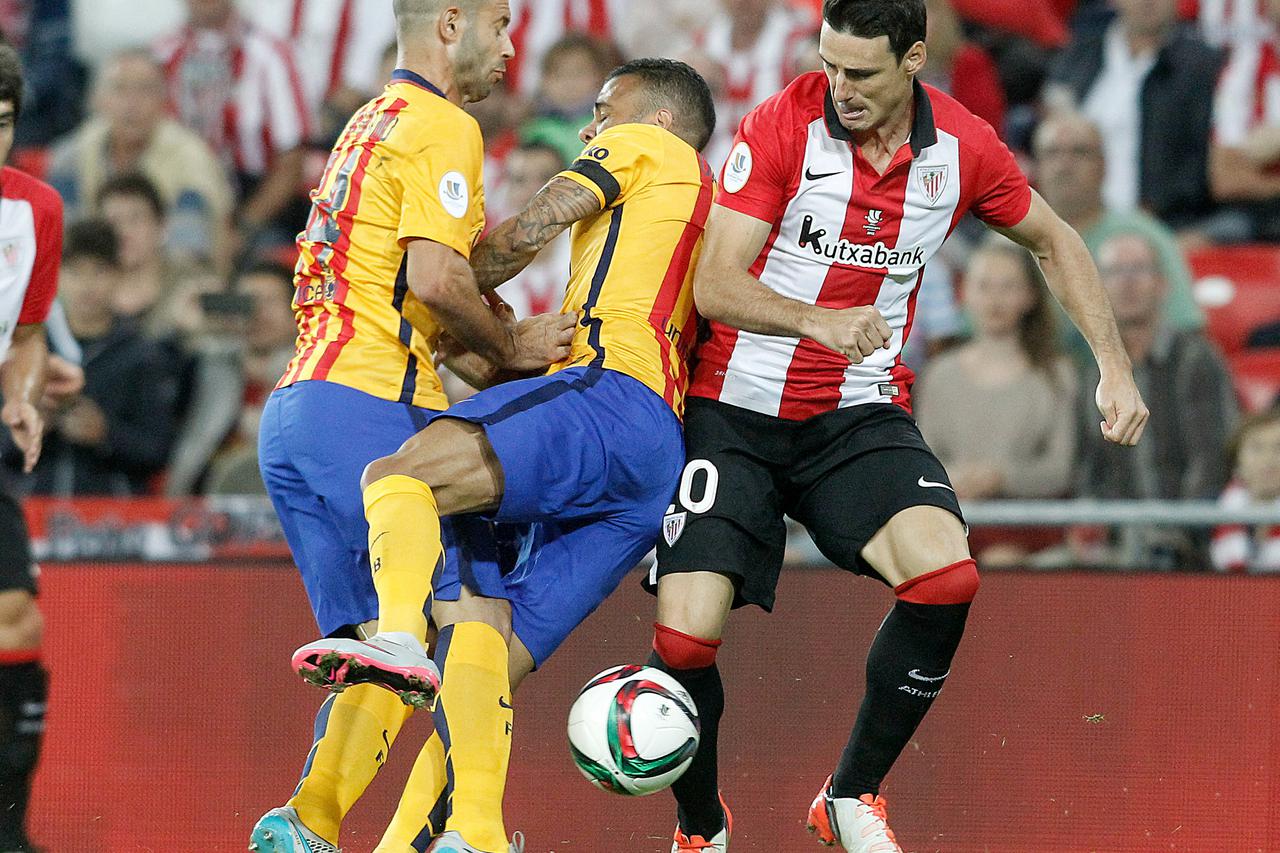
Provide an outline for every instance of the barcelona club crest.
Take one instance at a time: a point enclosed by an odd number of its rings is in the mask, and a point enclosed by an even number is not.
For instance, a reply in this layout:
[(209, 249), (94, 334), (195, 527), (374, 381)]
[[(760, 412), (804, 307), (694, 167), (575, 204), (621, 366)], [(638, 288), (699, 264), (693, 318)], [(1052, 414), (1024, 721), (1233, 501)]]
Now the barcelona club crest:
[(936, 204), (946, 187), (948, 178), (948, 166), (944, 165), (921, 167), (918, 172), (918, 176), (921, 188), (930, 204)]

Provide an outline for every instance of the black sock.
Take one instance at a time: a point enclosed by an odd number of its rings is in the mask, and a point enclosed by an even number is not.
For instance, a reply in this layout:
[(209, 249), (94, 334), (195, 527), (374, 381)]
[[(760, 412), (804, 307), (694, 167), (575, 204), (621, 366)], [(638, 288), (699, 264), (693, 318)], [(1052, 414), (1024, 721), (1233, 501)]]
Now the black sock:
[(43, 733), (47, 692), (47, 674), (38, 661), (0, 666), (0, 851), (25, 850), (31, 845), (24, 830), (32, 780), (36, 766)]
[(680, 828), (687, 836), (700, 835), (708, 840), (724, 827), (724, 816), (719, 797), (717, 770), (718, 759), (717, 752), (718, 728), (724, 707), (724, 689), (717, 665), (695, 669), (672, 669), (654, 651), (648, 661), (648, 665), (670, 673), (688, 691), (697, 708), (700, 725), (699, 747), (689, 768), (671, 787), (677, 801)]
[(834, 775), (832, 790), (835, 797), (857, 797), (863, 794), (878, 794), (880, 784), (924, 718), (944, 682), (964, 630), (970, 604), (929, 605), (898, 601), (881, 627), (868, 654), (866, 691), (853, 732)]

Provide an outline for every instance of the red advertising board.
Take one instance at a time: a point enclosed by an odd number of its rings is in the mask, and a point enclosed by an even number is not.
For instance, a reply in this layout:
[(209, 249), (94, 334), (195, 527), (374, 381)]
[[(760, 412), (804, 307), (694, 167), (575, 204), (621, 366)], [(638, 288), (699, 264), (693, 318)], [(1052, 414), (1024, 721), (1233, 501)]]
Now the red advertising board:
[[(1190, 576), (987, 573), (951, 680), (885, 786), (894, 825), (906, 850), (987, 853), (1248, 853), (1280, 849), (1280, 579)], [(307, 749), (319, 694), (290, 673), (287, 655), (314, 632), (295, 572), (285, 564), (128, 565), (48, 564), (42, 581), (52, 693), (46, 748), (34, 795), (33, 836), (54, 851), (242, 851), (255, 818), (290, 795)], [(890, 600), (882, 587), (829, 569), (797, 569), (784, 574), (778, 612), (735, 614), (721, 657), (727, 686), (722, 785), (736, 816), (735, 853), (819, 850), (803, 829), (804, 809), (838, 757), (860, 699), (865, 650)], [(516, 734), (507, 807), (508, 825), (527, 834), (530, 853), (667, 853), (674, 812), (667, 794), (631, 801), (594, 790), (569, 763), (564, 732), (567, 709), (578, 687), (597, 670), (646, 657), (652, 601), (630, 580), (516, 697)], [(383, 773), (348, 821), (344, 851), (372, 850), (430, 720), (411, 719)]]

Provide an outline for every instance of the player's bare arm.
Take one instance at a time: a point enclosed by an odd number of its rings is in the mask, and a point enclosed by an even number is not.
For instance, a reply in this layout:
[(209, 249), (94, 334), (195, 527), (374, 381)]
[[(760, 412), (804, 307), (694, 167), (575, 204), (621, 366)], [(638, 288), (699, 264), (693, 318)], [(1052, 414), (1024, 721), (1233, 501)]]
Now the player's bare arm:
[(411, 290), (433, 313), (447, 332), (464, 347), (500, 367), (518, 371), (539, 370), (568, 356), (574, 329), (556, 315), (542, 315), (512, 326), (496, 316), (478, 295), (475, 278), (466, 259), (453, 249), (430, 240), (418, 239), (408, 245), (408, 283)]
[(43, 393), (45, 370), (48, 353), (43, 324), (21, 324), (15, 329), (8, 357), (0, 368), (0, 387), (5, 401), (0, 417), (11, 432), (14, 442), (24, 455), (24, 472), (31, 472), (39, 459), (43, 434), (43, 419), (37, 407)]
[(880, 348), (888, 348), (892, 332), (875, 306), (861, 306), (838, 310), (815, 306), (782, 296), (761, 283), (748, 271), (766, 244), (772, 225), (754, 217), (717, 205), (712, 208), (705, 233), (703, 252), (694, 281), (695, 302), (701, 316), (747, 332), (770, 335), (809, 338), (859, 363)]
[(1026, 216), (1018, 225), (999, 231), (1031, 251), (1037, 259), (1050, 289), (1087, 341), (1100, 368), (1101, 378), (1096, 395), (1096, 402), (1103, 417), (1102, 432), (1109, 441), (1128, 446), (1136, 444), (1144, 430), (1149, 414), (1134, 381), (1131, 364), (1123, 345), (1107, 295), (1101, 284), (1095, 264), (1080, 236), (1058, 216), (1038, 194), (1033, 192), (1031, 206)]
[(471, 263), (478, 284), (482, 292), (490, 292), (522, 271), (542, 249), (574, 223), (602, 211), (601, 201), (591, 191), (567, 178), (558, 177), (553, 179), (534, 196), (522, 212), (502, 224), (482, 240), (473, 252)]

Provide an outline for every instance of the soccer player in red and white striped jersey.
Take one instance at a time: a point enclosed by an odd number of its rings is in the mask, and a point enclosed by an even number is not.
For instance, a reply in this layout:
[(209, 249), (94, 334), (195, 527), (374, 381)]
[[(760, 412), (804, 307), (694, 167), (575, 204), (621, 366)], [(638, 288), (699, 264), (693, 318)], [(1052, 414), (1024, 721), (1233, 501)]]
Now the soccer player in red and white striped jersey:
[[(39, 406), (44, 389), (48, 356), (44, 326), (56, 294), (62, 244), (62, 201), (50, 186), (8, 166), (0, 169), (0, 395), (3, 399), (0, 418), (23, 456), (23, 468), (29, 473), (39, 459), (44, 428)], [(41, 663), (42, 618), (36, 604), (35, 570), (22, 511), (16, 499), (0, 484), (0, 850), (32, 850), (25, 831), (27, 806), (44, 727), (47, 675)], [(20, 60), (11, 46), (0, 46), (0, 165), (8, 158), (22, 102), (23, 78)]]
[(659, 587), (654, 663), (673, 673), (691, 693), (700, 712), (703, 739), (692, 766), (673, 787), (680, 809), (674, 850), (723, 853), (729, 830), (716, 784), (716, 731), (724, 697), (714, 658), (729, 609), (747, 603), (771, 609), (785, 542), (784, 514), (804, 524), (823, 553), (840, 567), (892, 586), (896, 599), (868, 655), (866, 695), (844, 754), (810, 810), (809, 823), (821, 840), (855, 853), (900, 851), (888, 826), (880, 785), (947, 678), (978, 583), (959, 506), (945, 471), (910, 418), (911, 374), (899, 357), (910, 330), (921, 271), (967, 211), (1034, 252), (1051, 288), (1086, 337), (1102, 369), (1097, 395), (1106, 437), (1125, 446), (1139, 440), (1147, 415), (1098, 275), (1083, 241), (1030, 188), (994, 130), (950, 97), (915, 80), (926, 61), (924, 0), (826, 0), (819, 49), (825, 71), (803, 76), (745, 117), (725, 167), (694, 286), (699, 312), (711, 322), (710, 338), (701, 345), (685, 421), (688, 462), (649, 581)]

